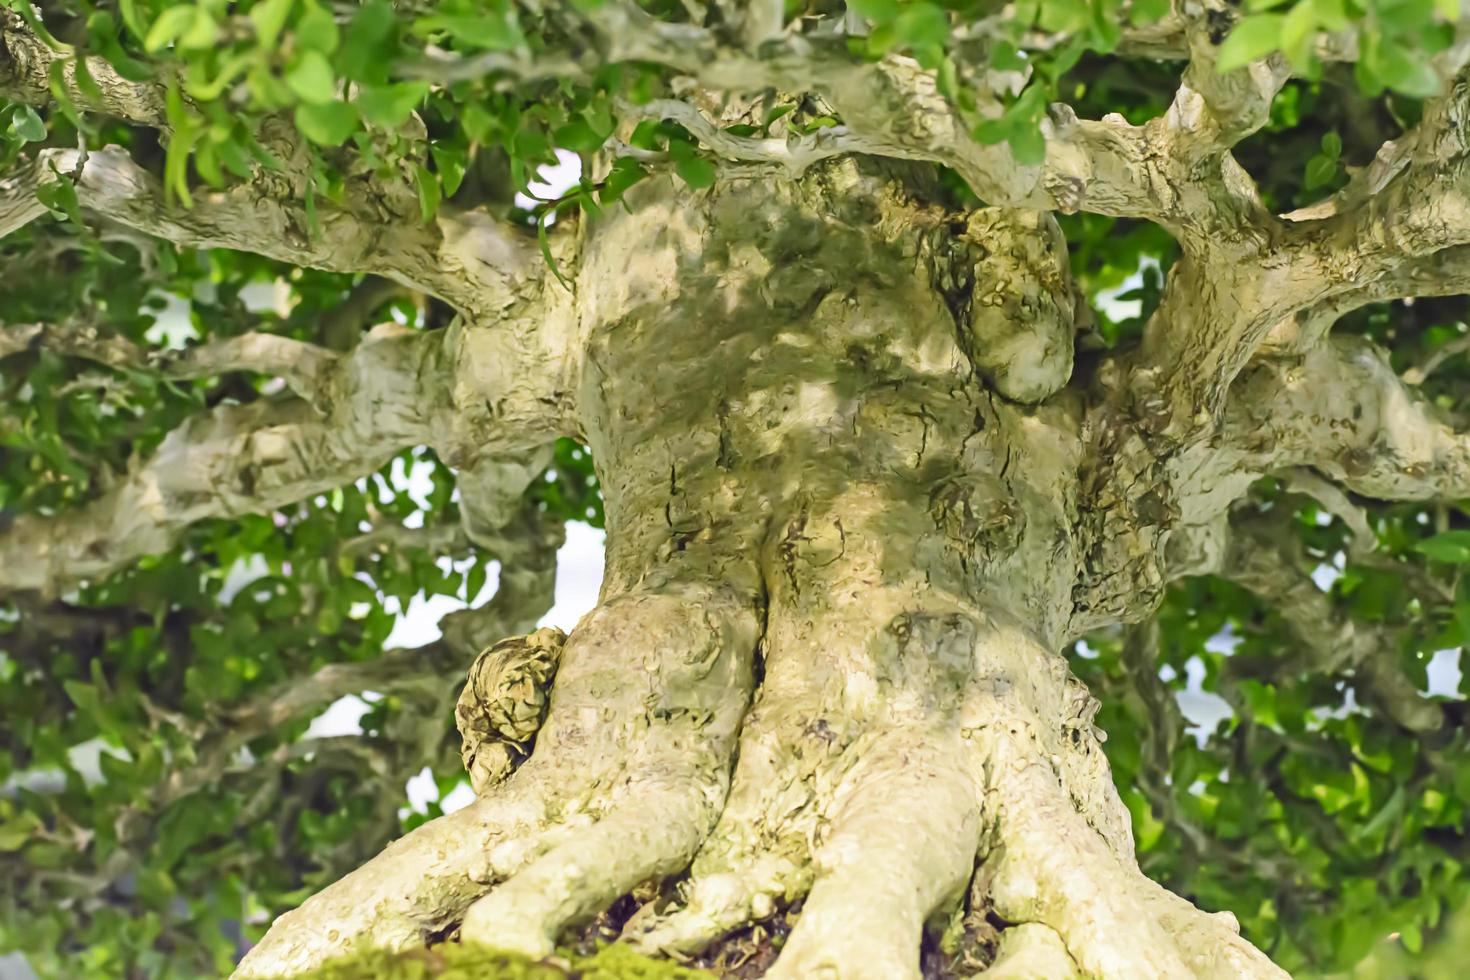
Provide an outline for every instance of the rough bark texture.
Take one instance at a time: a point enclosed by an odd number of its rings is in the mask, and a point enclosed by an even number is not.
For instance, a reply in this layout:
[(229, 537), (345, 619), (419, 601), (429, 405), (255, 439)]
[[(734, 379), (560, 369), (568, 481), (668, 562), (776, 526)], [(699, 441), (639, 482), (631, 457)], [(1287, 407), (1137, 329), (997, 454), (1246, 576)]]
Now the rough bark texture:
[(1074, 304), (1056, 229), (1043, 212), (983, 210), (961, 222), (910, 194), (922, 175), (854, 159), (817, 165), (800, 179), (755, 175), (691, 198), (663, 182), (641, 189), (629, 213), (610, 214), (584, 228), (569, 358), (577, 430), (599, 462), (609, 530), (603, 602), (571, 635), (558, 659), (548, 715), (528, 760), (501, 782), (514, 759), (498, 757), (475, 805), (420, 829), (280, 921), (240, 967), (240, 977), (292, 972), (358, 946), (406, 947), (457, 921), (463, 938), (530, 955), (548, 954), (560, 933), (646, 880), (690, 871), (670, 906), (649, 905), (625, 930), (642, 949), (689, 953), (799, 898), (805, 907), (770, 977), (916, 977), (922, 931), (957, 910), (980, 861), (989, 905), (1008, 922), (1037, 924), (1003, 948), (1001, 976), (1058, 964), (1093, 977), (1272, 976), (1280, 973), (1233, 932), (1232, 920), (1201, 913), (1142, 877), (1135, 864), (1128, 816), (1112, 786), (1091, 720), (1097, 707), (1057, 653), (1089, 619), (1075, 609), (1078, 584), (1117, 602), (1128, 598), (1088, 578), (1083, 488), (1092, 417), (1108, 403), (1059, 392), (1069, 379)]

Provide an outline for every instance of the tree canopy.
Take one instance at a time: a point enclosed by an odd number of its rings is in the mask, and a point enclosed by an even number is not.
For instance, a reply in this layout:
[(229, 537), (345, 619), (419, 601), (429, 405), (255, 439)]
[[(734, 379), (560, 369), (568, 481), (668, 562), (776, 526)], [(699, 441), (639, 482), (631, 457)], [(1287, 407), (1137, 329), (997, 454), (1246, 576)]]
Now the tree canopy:
[[(0, 537), (28, 515), (89, 514), (185, 427), (203, 438), (212, 419), (252, 411), (286, 426), (315, 424), (282, 408), (291, 393), (332, 414), (351, 398), (320, 380), (380, 322), (429, 332), (485, 310), (484, 283), (429, 226), (486, 213), (507, 224), (556, 275), (564, 240), (643, 180), (674, 180), (696, 193), (731, 168), (770, 163), (799, 170), (829, 155), (870, 152), (934, 161), (940, 196), (958, 209), (990, 201), (1045, 173), (1046, 209), (1066, 197), (1069, 144), (1111, 147), (1173, 106), (1181, 75), (1241, 111), (1234, 157), (1272, 214), (1353, 199), (1407, 171), (1392, 149), (1464, 89), (1470, 32), (1457, 0), (1120, 0), (795, 2), (414, 0), (410, 2), (5, 0), (0, 26)], [(44, 977), (197, 976), (227, 971), (273, 916), (361, 863), (423, 816), (402, 814), (404, 781), (428, 765), (445, 793), (463, 779), (452, 710), (468, 664), (487, 642), (532, 628), (546, 609), (564, 522), (602, 523), (591, 454), (565, 438), (533, 460), (509, 528), (478, 534), (451, 466), (427, 449), (366, 455), (340, 484), (289, 487), (263, 507), (213, 501), (153, 534), (121, 513), (107, 526), (145, 542), (132, 554), (92, 546), (80, 575), (30, 577), (20, 552), (1, 544), (0, 703), (0, 949), (21, 949)], [(1470, 511), (1462, 502), (1382, 502), (1342, 490), (1305, 469), (1259, 481), (1238, 509), (1228, 572), (1171, 584), (1153, 621), (1090, 635), (1069, 659), (1103, 705), (1097, 720), (1146, 873), (1205, 907), (1234, 909), (1245, 935), (1291, 972), (1344, 972), (1389, 942), (1414, 957), (1470, 902), (1470, 763), (1459, 656), (1470, 637)], [(1093, 309), (1079, 324), (1079, 360), (1138, 344), (1179, 253), (1170, 223), (1109, 214), (1061, 213), (1072, 274)], [(1429, 296), (1361, 304), (1332, 328), (1385, 347), (1392, 372), (1458, 429), (1470, 422), (1470, 318), (1456, 256), (1425, 276)], [(443, 639), (413, 651), (383, 650), (397, 613), (417, 594), (480, 600), (499, 575), (493, 601), (445, 621)], [(378, 691), (359, 736), (306, 737), (309, 722), (338, 696)], [(950, 139), (890, 122), (918, 111), (885, 71), (928, 77)], [(691, 83), (765, 94), (753, 122), (727, 123), (691, 96)], [(555, 199), (536, 198), (537, 175), (560, 151), (580, 156), (581, 178)], [(873, 120), (829, 96), (836, 79), (870, 83)], [(1208, 701), (1220, 719), (1202, 728), (1185, 715)], [(74, 747), (103, 746), (90, 779)], [(99, 159), (113, 183), (89, 182)]]

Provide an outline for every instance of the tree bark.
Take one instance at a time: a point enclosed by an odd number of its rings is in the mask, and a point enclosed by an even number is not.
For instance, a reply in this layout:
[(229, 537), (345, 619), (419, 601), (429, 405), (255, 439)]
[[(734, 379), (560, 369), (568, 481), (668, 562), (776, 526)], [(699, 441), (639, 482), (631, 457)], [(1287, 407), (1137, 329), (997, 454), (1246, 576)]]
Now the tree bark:
[(287, 974), (365, 947), (409, 948), (457, 921), (464, 939), (542, 957), (564, 931), (646, 880), (687, 874), (666, 906), (649, 905), (627, 926), (626, 939), (649, 951), (690, 953), (803, 897), (800, 919), (769, 977), (918, 978), (920, 938), (971, 895), (1016, 929), (1002, 944), (997, 976), (1073, 973), (1101, 977), (1274, 977), (1284, 975), (1236, 933), (1233, 916), (1205, 914), (1143, 877), (1135, 862), (1128, 814), (1114, 789), (1092, 720), (1097, 707), (1059, 653), (1095, 618), (1075, 597), (1099, 595), (1084, 462), (1095, 445), (1097, 405), (1070, 387), (1074, 301), (1059, 233), (1044, 212), (984, 209), (961, 220), (911, 193), (923, 176), (894, 165), (850, 159), (816, 165), (801, 178), (754, 173), (693, 196), (658, 180), (639, 187), (632, 207), (583, 226), (567, 344), (574, 427), (597, 458), (607, 514), (607, 566), (601, 600), (559, 651), (547, 715), (528, 760), (464, 810), (424, 826), (278, 922), (238, 968), (240, 978)]

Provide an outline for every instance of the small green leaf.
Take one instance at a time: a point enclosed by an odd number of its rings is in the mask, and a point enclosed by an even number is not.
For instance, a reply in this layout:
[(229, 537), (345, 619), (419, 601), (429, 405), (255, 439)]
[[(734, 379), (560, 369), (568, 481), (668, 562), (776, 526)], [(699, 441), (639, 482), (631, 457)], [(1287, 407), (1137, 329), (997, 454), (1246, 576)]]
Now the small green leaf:
[(1414, 546), (1414, 550), (1435, 561), (1459, 564), (1470, 563), (1470, 531), (1454, 530), (1444, 532), (1419, 542)]
[(339, 58), (339, 64), (344, 76), (359, 81), (386, 82), (396, 40), (394, 11), (389, 5), (379, 1), (366, 4), (357, 11), (347, 29)]
[(604, 206), (621, 199), (627, 190), (646, 177), (647, 173), (637, 161), (627, 157), (616, 160), (604, 181), (599, 192), (599, 200)]
[(408, 120), (416, 107), (428, 93), (429, 87), (428, 82), (404, 82), (387, 85), (363, 85), (358, 91), (355, 103), (363, 116), (371, 125), (384, 129), (396, 129)]
[(320, 106), (332, 101), (334, 97), (335, 82), (331, 66), (325, 55), (318, 50), (305, 50), (294, 66), (285, 73), (285, 81), (292, 91), (304, 102)]
[(1217, 58), (1217, 71), (1224, 73), (1243, 67), (1270, 54), (1280, 46), (1285, 16), (1277, 14), (1254, 14), (1245, 17), (1234, 28), (1221, 46)]
[(309, 2), (305, 11), (299, 19), (294, 30), (294, 36), (297, 43), (304, 48), (312, 49), (328, 55), (335, 51), (339, 42), (339, 31), (332, 13), (314, 2)]
[(1315, 155), (1307, 163), (1305, 174), (1305, 189), (1310, 190), (1315, 190), (1330, 184), (1337, 174), (1337, 163), (1335, 159), (1324, 155)]
[(1024, 166), (1035, 166), (1045, 161), (1046, 147), (1044, 136), (1036, 123), (1018, 125), (1011, 130), (1009, 141), (1015, 161)]
[(295, 109), (295, 121), (302, 133), (319, 145), (330, 147), (340, 146), (352, 132), (357, 122), (357, 114), (352, 105), (339, 101), (331, 101), (323, 104), (302, 103)]
[(431, 146), (430, 150), (444, 195), (451, 196), (457, 191), (462, 182), (468, 162), (468, 155), (463, 145), (441, 143)]
[(1129, 9), (1130, 22), (1135, 26), (1143, 26), (1157, 22), (1170, 12), (1170, 0), (1134, 0)]
[(1312, 45), (1316, 37), (1318, 23), (1315, 10), (1315, 4), (1310, 0), (1301, 1), (1287, 13), (1282, 23), (1280, 45), (1287, 58), (1293, 65), (1303, 66), (1309, 63), (1312, 57)]
[(513, 48), (522, 43), (523, 37), (508, 8), (502, 13), (489, 12), (473, 16), (451, 15), (435, 15), (423, 21), (425, 28), (445, 31), (459, 44), (469, 47), (501, 50)]
[(45, 139), (47, 132), (45, 124), (35, 110), (30, 105), (18, 105), (14, 109), (10, 126), (10, 131), (23, 142), (38, 142)]
[(551, 250), (548, 233), (548, 221), (543, 217), (537, 223), (538, 241), (542, 255), (560, 285), (570, 291), (572, 287), (570, 283), (562, 274)]
[(897, 18), (903, 9), (897, 0), (848, 0), (847, 8), (858, 16), (877, 24), (887, 23)]
[(184, 32), (177, 40), (177, 47), (186, 51), (201, 51), (211, 48), (217, 43), (219, 36), (219, 29), (208, 9), (203, 6), (193, 7), (195, 14), (192, 21)]
[(191, 6), (180, 5), (166, 9), (152, 25), (144, 41), (144, 48), (151, 53), (157, 52), (172, 43), (184, 34), (193, 24), (197, 10)]
[(422, 217), (425, 222), (431, 221), (437, 213), (441, 197), (440, 185), (436, 175), (421, 164), (415, 166), (415, 174)]
[(796, 109), (794, 102), (775, 106), (768, 110), (762, 123), (762, 129), (763, 133), (768, 134), (773, 124)]
[(716, 173), (714, 165), (708, 160), (703, 157), (695, 155), (675, 161), (675, 172), (684, 183), (692, 189), (698, 190), (712, 186), (715, 181)]
[(273, 48), (291, 14), (296, 0), (264, 0), (251, 8), (249, 17), (255, 29), (260, 46), (265, 49)]
[(894, 31), (901, 43), (910, 47), (941, 46), (947, 42), (950, 30), (949, 18), (946, 12), (932, 3), (919, 2), (906, 4), (894, 24)]

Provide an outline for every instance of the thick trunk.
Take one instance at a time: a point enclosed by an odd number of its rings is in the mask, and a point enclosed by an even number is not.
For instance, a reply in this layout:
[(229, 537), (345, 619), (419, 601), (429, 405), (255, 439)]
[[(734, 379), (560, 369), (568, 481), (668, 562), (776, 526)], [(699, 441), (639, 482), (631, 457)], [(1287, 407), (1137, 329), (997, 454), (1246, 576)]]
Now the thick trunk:
[(549, 953), (560, 933), (646, 880), (687, 874), (664, 907), (651, 902), (627, 925), (627, 939), (651, 951), (692, 952), (794, 900), (805, 899), (796, 927), (768, 977), (917, 978), (921, 935), (969, 902), (1009, 923), (995, 976), (1229, 977), (1281, 975), (1220, 916), (1206, 915), (1145, 879), (1135, 864), (1128, 815), (1113, 787), (1092, 720), (1096, 705), (1058, 654), (1082, 622), (1073, 595), (1089, 551), (1078, 512), (1086, 444), (1080, 401), (1063, 387), (1071, 364), (1072, 296), (1052, 219), (1032, 212), (979, 211), (965, 221), (911, 200), (895, 172), (848, 160), (795, 181), (736, 180), (695, 198), (646, 187), (635, 207), (587, 228), (578, 279), (579, 426), (599, 463), (609, 530), (603, 599), (561, 649), (547, 716), (528, 761), (499, 784), (481, 772), (479, 801), (406, 837), (377, 860), (280, 920), (238, 973), (257, 977), (299, 969), (359, 946), (407, 947), (461, 919), (461, 937), (537, 956)]

